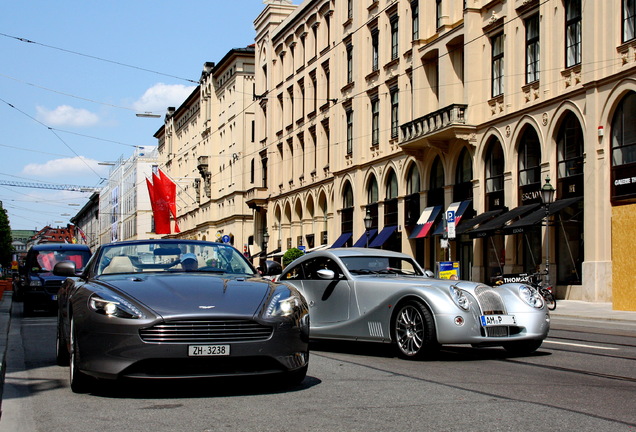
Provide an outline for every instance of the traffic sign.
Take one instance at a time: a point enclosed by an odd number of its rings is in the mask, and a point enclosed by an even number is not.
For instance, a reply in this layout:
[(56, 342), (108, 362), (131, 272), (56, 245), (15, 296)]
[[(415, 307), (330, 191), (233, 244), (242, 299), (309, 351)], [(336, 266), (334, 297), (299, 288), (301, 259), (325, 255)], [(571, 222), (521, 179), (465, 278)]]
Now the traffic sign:
[(221, 239), (223, 243), (227, 244), (230, 243), (230, 236), (228, 235), (223, 235)]
[(454, 210), (447, 210), (446, 214), (447, 226), (447, 235), (448, 239), (456, 239), (455, 212)]

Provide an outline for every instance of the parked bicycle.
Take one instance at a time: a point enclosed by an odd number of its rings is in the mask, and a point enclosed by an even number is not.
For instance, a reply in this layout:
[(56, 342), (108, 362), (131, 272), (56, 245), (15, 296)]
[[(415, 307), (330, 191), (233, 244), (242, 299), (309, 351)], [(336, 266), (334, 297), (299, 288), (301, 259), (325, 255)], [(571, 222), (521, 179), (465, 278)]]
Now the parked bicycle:
[(554, 296), (552, 287), (545, 284), (543, 280), (543, 275), (546, 274), (542, 272), (538, 272), (531, 275), (529, 279), (529, 284), (536, 288), (545, 300), (547, 308), (550, 310), (556, 310), (556, 297)]
[(538, 272), (531, 274), (524, 273), (506, 276), (514, 276), (513, 280), (508, 280), (503, 276), (497, 276), (493, 278), (493, 285), (498, 286), (507, 282), (511, 282), (513, 281), (527, 284), (535, 288), (545, 300), (547, 308), (550, 310), (556, 310), (556, 299), (552, 291), (552, 287), (545, 284), (543, 280), (543, 275), (546, 273)]

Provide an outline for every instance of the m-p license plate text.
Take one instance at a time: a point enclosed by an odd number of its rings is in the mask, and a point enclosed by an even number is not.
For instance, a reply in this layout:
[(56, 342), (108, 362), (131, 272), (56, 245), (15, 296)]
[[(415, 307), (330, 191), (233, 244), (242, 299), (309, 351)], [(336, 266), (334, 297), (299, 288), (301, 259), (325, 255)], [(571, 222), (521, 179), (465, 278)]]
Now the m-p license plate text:
[(516, 325), (516, 321), (515, 316), (511, 315), (485, 315), (481, 317), (481, 322), (482, 326), (486, 327), (493, 326), (497, 326)]
[(188, 348), (188, 356), (230, 356), (230, 345), (190, 345)]

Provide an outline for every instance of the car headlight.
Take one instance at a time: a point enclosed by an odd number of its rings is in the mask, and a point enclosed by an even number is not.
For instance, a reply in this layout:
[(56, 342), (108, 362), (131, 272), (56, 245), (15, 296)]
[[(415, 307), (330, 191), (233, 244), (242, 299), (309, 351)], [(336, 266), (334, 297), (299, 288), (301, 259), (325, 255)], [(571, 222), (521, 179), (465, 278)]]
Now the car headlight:
[(40, 280), (32, 280), (29, 282), (29, 286), (36, 287), (42, 286), (42, 281)]
[(519, 288), (519, 294), (522, 299), (529, 305), (535, 308), (539, 309), (543, 307), (544, 303), (543, 298), (539, 292), (533, 287), (526, 285), (521, 285)]
[(291, 316), (298, 311), (302, 304), (302, 300), (289, 289), (285, 289), (283, 290), (278, 290), (271, 299), (265, 311), (265, 318), (280, 317), (286, 317)]
[(89, 300), (89, 308), (100, 314), (114, 317), (136, 319), (143, 318), (144, 314), (136, 307), (131, 303), (117, 295), (111, 294), (102, 293), (98, 294), (92, 294)]
[(468, 311), (470, 307), (470, 303), (463, 290), (459, 289), (456, 285), (450, 285), (449, 289), (451, 298), (456, 305), (463, 310)]

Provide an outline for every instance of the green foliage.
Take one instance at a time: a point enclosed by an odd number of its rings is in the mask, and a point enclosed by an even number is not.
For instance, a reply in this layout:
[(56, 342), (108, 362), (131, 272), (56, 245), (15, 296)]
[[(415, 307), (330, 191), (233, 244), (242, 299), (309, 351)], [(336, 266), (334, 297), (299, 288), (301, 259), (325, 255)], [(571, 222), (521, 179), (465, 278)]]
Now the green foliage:
[(297, 248), (292, 248), (287, 250), (283, 256), (283, 267), (285, 267), (291, 263), (291, 262), (305, 254), (302, 251)]
[(2, 264), (3, 268), (10, 268), (10, 265), (13, 252), (11, 242), (12, 244), (11, 230), (8, 216), (5, 209), (0, 205), (0, 264)]

